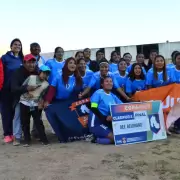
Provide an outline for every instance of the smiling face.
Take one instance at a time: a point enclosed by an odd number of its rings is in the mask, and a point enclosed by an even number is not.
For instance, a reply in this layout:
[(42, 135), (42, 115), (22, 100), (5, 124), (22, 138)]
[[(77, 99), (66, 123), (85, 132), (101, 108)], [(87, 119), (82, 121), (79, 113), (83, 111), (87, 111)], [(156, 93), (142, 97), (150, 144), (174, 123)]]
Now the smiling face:
[(100, 72), (101, 76), (106, 76), (108, 74), (109, 68), (109, 64), (107, 63), (101, 63), (100, 66)]
[(103, 89), (106, 91), (111, 91), (113, 86), (113, 82), (111, 78), (109, 77), (107, 78), (105, 78), (102, 84)]
[(70, 60), (68, 64), (68, 69), (70, 72), (74, 72), (76, 69), (76, 64), (74, 60)]
[(126, 71), (127, 65), (125, 61), (121, 61), (119, 64), (119, 71), (123, 72)]
[(155, 57), (154, 64), (156, 69), (161, 70), (164, 68), (165, 64), (165, 60), (161, 57), (157, 57), (156, 59)]
[(132, 57), (130, 54), (126, 54), (123, 58), (124, 58), (128, 66), (130, 64)]
[(114, 63), (118, 63), (119, 59), (118, 55), (115, 51), (112, 55), (113, 64)]
[(134, 68), (134, 73), (136, 77), (139, 77), (140, 76), (142, 71), (140, 66), (138, 65), (137, 64)]
[(15, 53), (19, 53), (21, 50), (22, 46), (20, 42), (19, 41), (15, 41), (12, 45), (11, 47), (11, 51)]
[(81, 72), (85, 72), (86, 70), (86, 64), (85, 60), (81, 59), (83, 60), (80, 60), (79, 64), (76, 66), (78, 66), (78, 70)]
[(41, 51), (41, 49), (39, 45), (35, 45), (37, 46), (33, 46), (31, 49), (31, 54), (35, 56), (39, 56), (39, 55)]
[(34, 59), (32, 59), (28, 61), (24, 61), (24, 67), (28, 70), (26, 71), (33, 72), (35, 70), (36, 64), (36, 60)]

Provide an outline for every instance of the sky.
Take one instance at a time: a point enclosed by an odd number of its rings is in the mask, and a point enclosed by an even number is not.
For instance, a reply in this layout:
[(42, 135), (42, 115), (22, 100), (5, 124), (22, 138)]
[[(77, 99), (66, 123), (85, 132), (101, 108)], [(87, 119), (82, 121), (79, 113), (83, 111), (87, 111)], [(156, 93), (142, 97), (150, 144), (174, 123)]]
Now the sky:
[(29, 53), (29, 45), (33, 42), (38, 42), (41, 46), (42, 52), (45, 53), (54, 51), (55, 47), (60, 46), (67, 50), (83, 49), (87, 47), (91, 48), (110, 47), (130, 45), (154, 43), (170, 41), (180, 41), (180, 25), (179, 21), (180, 17), (180, 0), (87, 0), (7, 0), (1, 0), (0, 21), (0, 54), (2, 54), (9, 50), (9, 45), (12, 39), (17, 38), (21, 39), (23, 46), (24, 53)]

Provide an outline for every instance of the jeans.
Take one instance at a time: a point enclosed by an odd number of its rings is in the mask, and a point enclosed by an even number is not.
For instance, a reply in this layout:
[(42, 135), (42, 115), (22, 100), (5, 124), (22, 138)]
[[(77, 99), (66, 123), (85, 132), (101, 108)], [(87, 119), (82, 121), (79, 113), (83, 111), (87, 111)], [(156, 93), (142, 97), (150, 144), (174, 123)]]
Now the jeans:
[(16, 139), (20, 139), (22, 134), (21, 122), (20, 117), (20, 104), (18, 103), (15, 108), (15, 114), (13, 120), (13, 134)]

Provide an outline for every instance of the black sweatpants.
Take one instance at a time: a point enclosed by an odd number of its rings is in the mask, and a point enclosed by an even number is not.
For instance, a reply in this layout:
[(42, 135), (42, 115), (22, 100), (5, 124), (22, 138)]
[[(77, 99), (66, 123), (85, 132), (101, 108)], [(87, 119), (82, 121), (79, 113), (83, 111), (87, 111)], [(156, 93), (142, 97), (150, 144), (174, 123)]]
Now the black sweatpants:
[(45, 129), (43, 124), (43, 120), (42, 122), (41, 117), (42, 111), (37, 108), (39, 107), (35, 107), (33, 111), (30, 111), (30, 107), (25, 105), (21, 103), (20, 104), (20, 115), (22, 127), (22, 131), (23, 129), (25, 143), (29, 143), (31, 139), (30, 130), (30, 120), (31, 116), (33, 117), (35, 125), (39, 135), (39, 137), (42, 142), (46, 142), (48, 141), (45, 133)]

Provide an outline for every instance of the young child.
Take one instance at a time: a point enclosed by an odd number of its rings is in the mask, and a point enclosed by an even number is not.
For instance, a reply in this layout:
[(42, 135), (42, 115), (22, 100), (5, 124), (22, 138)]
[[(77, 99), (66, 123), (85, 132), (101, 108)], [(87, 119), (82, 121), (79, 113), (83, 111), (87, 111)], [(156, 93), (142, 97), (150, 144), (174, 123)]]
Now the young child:
[(30, 120), (31, 116), (33, 117), (35, 125), (39, 134), (40, 139), (44, 145), (47, 145), (49, 143), (46, 136), (43, 123), (41, 119), (42, 107), (43, 102), (42, 97), (45, 93), (49, 85), (47, 81), (50, 71), (49, 67), (48, 67), (44, 65), (40, 67), (40, 71), (39, 75), (32, 75), (27, 78), (23, 84), (23, 86), (31, 86), (38, 87), (33, 91), (31, 91), (20, 96), (20, 115), (23, 133), (24, 133), (24, 137), (25, 145), (23, 146), (29, 146), (31, 140), (30, 131)]

